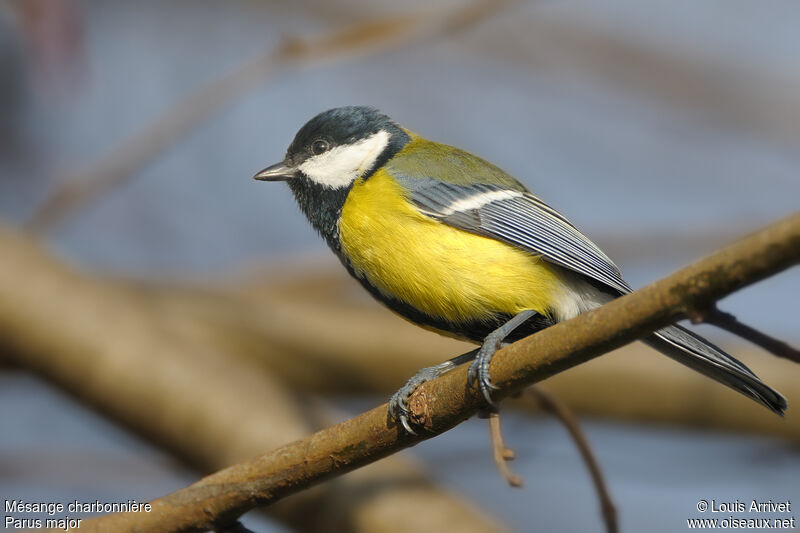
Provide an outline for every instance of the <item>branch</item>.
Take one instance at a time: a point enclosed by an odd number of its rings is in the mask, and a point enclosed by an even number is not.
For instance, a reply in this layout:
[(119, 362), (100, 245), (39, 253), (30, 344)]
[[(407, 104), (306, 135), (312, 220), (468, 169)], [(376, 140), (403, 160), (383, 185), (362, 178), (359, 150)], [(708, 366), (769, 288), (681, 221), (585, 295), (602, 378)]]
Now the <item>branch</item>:
[[(577, 447), (589, 471), (601, 504), (601, 508), (606, 527), (607, 533), (618, 533), (618, 521), (616, 509), (601, 470), (586, 436), (572, 411), (555, 395), (536, 385), (532, 385), (525, 390), (543, 409), (551, 413), (564, 425)], [(507, 463), (515, 458), (515, 453), (505, 446), (500, 425), (500, 412), (493, 407), (487, 414), (494, 461), (497, 468), (502, 477), (513, 487), (522, 487), (523, 479), (512, 472)]]
[(508, 466), (508, 461), (514, 460), (515, 456), (514, 451), (506, 447), (503, 438), (500, 423), (500, 413), (495, 409), (491, 409), (486, 414), (489, 430), (494, 462), (499, 472), (509, 485), (513, 487), (522, 487), (525, 481), (519, 476), (513, 473)]
[(549, 411), (560, 420), (567, 430), (575, 443), (589, 471), (601, 504), (601, 509), (608, 533), (619, 533), (617, 511), (601, 470), (586, 436), (575, 416), (567, 406), (554, 395), (535, 385), (528, 388), (527, 391), (545, 410)]
[[(422, 431), (410, 436), (388, 420), (386, 404), (254, 459), (220, 471), (176, 492), (153, 501), (151, 514), (129, 513), (109, 515), (84, 522), (80, 531), (201, 531), (234, 522), (242, 513), (256, 506), (269, 504), (331, 478), (353, 470), (444, 432), (470, 417), (484, 406), (480, 394), (467, 388), (467, 367), (463, 365), (437, 379), (419, 386), (409, 401), (413, 419)], [(651, 285), (566, 322), (557, 324), (498, 351), (492, 361), (491, 371), (499, 400), (528, 386), (644, 336), (681, 318), (693, 309), (709, 308), (718, 299), (800, 262), (800, 213), (797, 213)]]
[(694, 323), (702, 322), (713, 325), (746, 339), (775, 355), (795, 362), (800, 364), (800, 352), (788, 344), (739, 321), (734, 315), (720, 310), (715, 306), (707, 310), (702, 311), (690, 317)]
[[(160, 288), (78, 273), (45, 253), (30, 237), (0, 227), (0, 358), (39, 375), (101, 413), (204, 472), (216, 470), (295, 440), (321, 427), (310, 416), (311, 408), (299, 400), (299, 388), (275, 378), (279, 375), (240, 353), (256, 344), (259, 352), (280, 361), (294, 357), (255, 330), (248, 329), (251, 309), (229, 295), (173, 287)], [(430, 529), (446, 521), (458, 529), (501, 530), (503, 525), (463, 498), (434, 485), (419, 467), (399, 455), (314, 491), (306, 491), (267, 509), (270, 515), (296, 531), (316, 531), (326, 527), (356, 531), (404, 531), (408, 528), (396, 517), (413, 514), (420, 527)], [(255, 318), (273, 324), (269, 313), (262, 309)], [(287, 321), (277, 317), (278, 326), (287, 328)]]

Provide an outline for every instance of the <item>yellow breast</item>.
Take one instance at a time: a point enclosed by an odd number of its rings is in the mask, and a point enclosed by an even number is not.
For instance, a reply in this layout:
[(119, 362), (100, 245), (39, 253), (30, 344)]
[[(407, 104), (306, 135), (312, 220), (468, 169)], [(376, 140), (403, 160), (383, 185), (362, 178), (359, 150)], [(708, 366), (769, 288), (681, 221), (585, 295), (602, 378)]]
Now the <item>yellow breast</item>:
[(461, 324), (477, 320), (487, 320), (495, 313), (515, 314), (529, 308), (548, 315), (548, 305), (559, 285), (559, 278), (554, 268), (539, 258), (502, 242), (456, 229), (419, 213), (406, 198), (404, 190), (384, 171), (379, 171), (366, 180), (357, 180), (343, 207), (339, 228), (340, 244), (357, 275), (365, 278), (383, 293), (403, 301), (430, 316)]

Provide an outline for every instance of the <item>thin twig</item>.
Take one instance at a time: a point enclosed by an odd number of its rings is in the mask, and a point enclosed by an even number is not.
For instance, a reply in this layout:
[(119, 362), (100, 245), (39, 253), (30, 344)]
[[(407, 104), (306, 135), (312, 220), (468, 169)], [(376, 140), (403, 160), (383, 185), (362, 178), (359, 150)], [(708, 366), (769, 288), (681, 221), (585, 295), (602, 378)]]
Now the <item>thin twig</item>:
[[(237, 464), (209, 476), (186, 488), (151, 502), (151, 512), (111, 514), (81, 523), (81, 533), (104, 531), (152, 531), (169, 532), (206, 530), (229, 522), (255, 506), (269, 504), (316, 484), (373, 462), (446, 431), (473, 415), (486, 405), (481, 395), (467, 387), (467, 365), (462, 365), (434, 380), (424, 383), (411, 396), (416, 407), (410, 416), (420, 429), (418, 435), (409, 435), (390, 420), (386, 404), (249, 461)], [(684, 316), (687, 309), (696, 309), (800, 262), (800, 216), (799, 212), (655, 283), (565, 322), (559, 323), (501, 349), (495, 354), (491, 366), (498, 401), (533, 384), (649, 334)]]
[(557, 397), (541, 388), (534, 385), (528, 388), (527, 392), (536, 399), (541, 406), (559, 419), (565, 426), (576, 445), (591, 475), (593, 483), (599, 498), (607, 532), (612, 533), (618, 533), (618, 520), (616, 508), (604, 477), (586, 436), (573, 412)]
[(513, 451), (505, 446), (502, 435), (500, 423), (500, 416), (499, 411), (493, 409), (488, 412), (487, 417), (494, 462), (498, 470), (505, 480), (513, 487), (523, 487), (523, 479), (519, 476), (513, 473), (508, 466), (508, 462), (514, 459), (515, 455)]
[(170, 104), (165, 111), (137, 133), (128, 138), (96, 162), (79, 171), (59, 179), (57, 188), (27, 222), (27, 229), (36, 233), (46, 232), (105, 193), (125, 182), (204, 121), (246, 92), (257, 87), (280, 68), (304, 64), (318, 64), (379, 53), (411, 45), (416, 45), (459, 31), (482, 20), (515, 2), (508, 0), (480, 0), (459, 9), (422, 11), (366, 22), (312, 37), (290, 37), (223, 76)]
[(694, 323), (704, 322), (718, 327), (745, 339), (762, 348), (776, 356), (788, 359), (800, 364), (800, 352), (785, 342), (770, 336), (750, 326), (739, 321), (733, 314), (719, 310), (715, 305), (707, 310), (691, 314), (690, 317)]

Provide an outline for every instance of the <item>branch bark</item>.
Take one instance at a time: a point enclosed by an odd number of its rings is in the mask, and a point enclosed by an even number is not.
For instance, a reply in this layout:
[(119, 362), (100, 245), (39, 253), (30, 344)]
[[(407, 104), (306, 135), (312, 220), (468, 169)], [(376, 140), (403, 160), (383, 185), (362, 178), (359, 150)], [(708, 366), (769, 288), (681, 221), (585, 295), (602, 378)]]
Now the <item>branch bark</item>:
[[(415, 391), (409, 403), (413, 419), (421, 427), (417, 435), (409, 435), (389, 420), (385, 404), (347, 421), (248, 461), (215, 473), (184, 489), (153, 501), (151, 514), (127, 513), (110, 515), (85, 522), (80, 531), (201, 531), (230, 523), (250, 508), (271, 503), (333, 477), (363, 466), (446, 431), (474, 414), (483, 404), (480, 394), (467, 389), (467, 367), (463, 365), (435, 380), (424, 384)], [(645, 288), (618, 299), (598, 309), (556, 325), (498, 351), (492, 362), (491, 369), (499, 400), (527, 386), (637, 339), (686, 315), (712, 306), (718, 299), (800, 262), (800, 213), (797, 213)]]

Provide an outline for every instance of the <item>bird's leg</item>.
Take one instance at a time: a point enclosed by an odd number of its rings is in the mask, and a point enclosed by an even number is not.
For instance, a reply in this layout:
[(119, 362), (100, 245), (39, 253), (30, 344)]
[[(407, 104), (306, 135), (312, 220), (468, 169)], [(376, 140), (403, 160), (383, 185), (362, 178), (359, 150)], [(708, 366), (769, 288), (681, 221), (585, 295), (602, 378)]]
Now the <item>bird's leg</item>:
[(416, 434), (411, 428), (409, 420), (409, 412), (407, 403), (408, 399), (417, 387), (426, 382), (437, 378), (446, 372), (455, 367), (466, 362), (474, 360), (479, 350), (479, 348), (453, 358), (443, 363), (429, 367), (424, 368), (419, 371), (399, 390), (389, 399), (389, 413), (391, 417), (401, 423), (404, 428), (411, 434)]
[(489, 367), (493, 355), (502, 344), (504, 339), (518, 327), (532, 317), (537, 314), (535, 310), (526, 310), (517, 314), (501, 326), (487, 335), (468, 371), (468, 382), (471, 386), (474, 382), (478, 387), (489, 405), (494, 406), (494, 403), (491, 398), (491, 390), (498, 389), (491, 382)]

